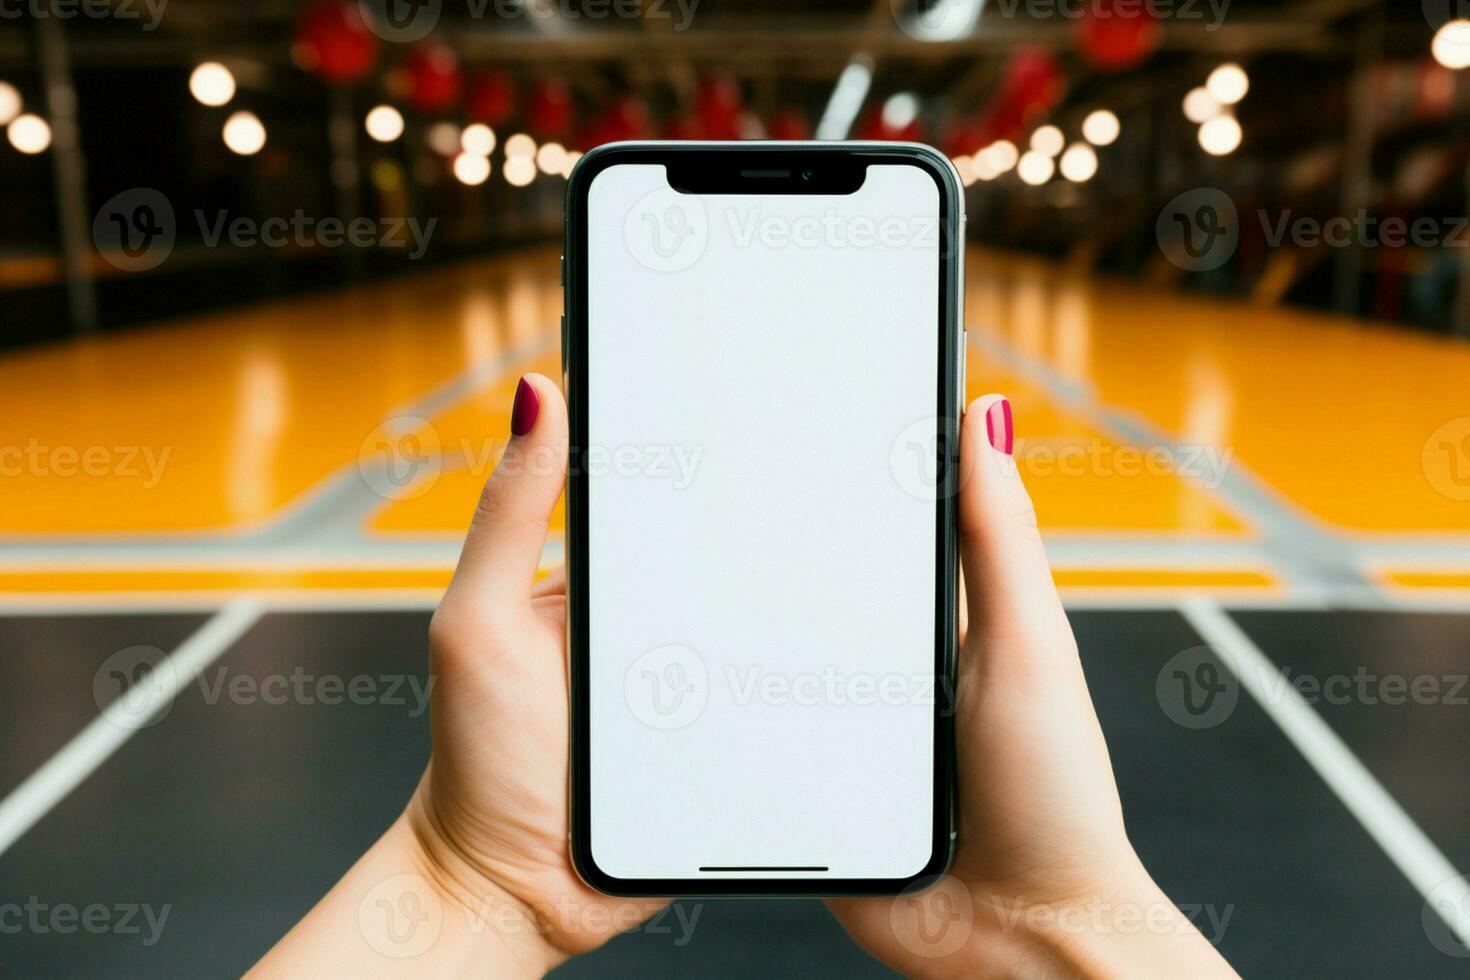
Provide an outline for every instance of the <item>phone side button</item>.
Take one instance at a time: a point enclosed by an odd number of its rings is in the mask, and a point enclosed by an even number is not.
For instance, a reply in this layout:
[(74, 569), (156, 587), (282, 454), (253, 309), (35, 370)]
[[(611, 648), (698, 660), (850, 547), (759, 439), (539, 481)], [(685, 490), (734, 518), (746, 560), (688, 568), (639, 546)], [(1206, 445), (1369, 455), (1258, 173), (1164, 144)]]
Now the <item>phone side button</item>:
[(567, 368), (567, 358), (568, 336), (567, 321), (564, 313), (560, 318), (561, 352), (562, 373), (565, 375)]
[(959, 376), (959, 395), (961, 414), (967, 404), (968, 395), (967, 390), (967, 357), (969, 348), (968, 341), (968, 330), (962, 330), (961, 344), (959, 352), (960, 369)]

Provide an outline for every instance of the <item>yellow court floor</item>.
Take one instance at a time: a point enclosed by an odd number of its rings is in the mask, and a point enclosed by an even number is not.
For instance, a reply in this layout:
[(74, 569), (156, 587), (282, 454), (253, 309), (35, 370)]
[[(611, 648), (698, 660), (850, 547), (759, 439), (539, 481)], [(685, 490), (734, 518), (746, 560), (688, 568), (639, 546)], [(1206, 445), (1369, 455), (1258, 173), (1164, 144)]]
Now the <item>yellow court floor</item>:
[[(312, 297), (283, 300), (0, 357), (0, 596), (12, 601), (227, 593), (404, 594), (430, 598), (446, 581), (477, 493), (508, 437), (510, 399), (521, 372), (559, 373), (557, 322), (562, 308), (555, 249), (536, 249)], [(1296, 594), (1470, 597), (1470, 346), (1398, 328), (1294, 310), (1200, 298), (1077, 275), (1041, 261), (978, 252), (967, 268), (968, 394), (1004, 390), (1014, 401), (1020, 460), (1063, 587), (1075, 594), (1136, 595), (1201, 590), (1270, 598)], [(561, 512), (544, 560), (560, 560)]]

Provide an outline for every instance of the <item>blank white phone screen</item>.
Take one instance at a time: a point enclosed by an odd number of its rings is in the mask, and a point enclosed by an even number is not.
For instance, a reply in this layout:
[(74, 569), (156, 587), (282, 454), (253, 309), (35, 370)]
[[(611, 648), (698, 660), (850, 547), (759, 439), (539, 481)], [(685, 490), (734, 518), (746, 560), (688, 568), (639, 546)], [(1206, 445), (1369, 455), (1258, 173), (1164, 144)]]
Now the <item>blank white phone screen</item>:
[(671, 190), (663, 165), (613, 165), (593, 178), (588, 201), (588, 568), (591, 854), (600, 871), (619, 878), (904, 878), (923, 870), (932, 856), (934, 828), (936, 504), (921, 488), (926, 447), (932, 453), (939, 376), (940, 203), (934, 178), (912, 165), (871, 165), (860, 189), (849, 195), (689, 195)]

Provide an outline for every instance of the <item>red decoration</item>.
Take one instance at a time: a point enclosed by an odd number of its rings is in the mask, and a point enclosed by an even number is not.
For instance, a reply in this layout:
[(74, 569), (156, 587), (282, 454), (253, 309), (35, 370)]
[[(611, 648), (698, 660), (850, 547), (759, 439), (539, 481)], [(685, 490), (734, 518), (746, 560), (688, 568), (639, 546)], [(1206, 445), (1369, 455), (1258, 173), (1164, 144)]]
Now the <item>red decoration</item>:
[(890, 141), (920, 141), (922, 137), (922, 127), (917, 117), (902, 127), (894, 127), (886, 124), (883, 119), (881, 109), (874, 107), (864, 114), (856, 129), (855, 138), (861, 140)]
[(509, 122), (514, 115), (516, 106), (514, 85), (506, 74), (498, 71), (488, 71), (477, 74), (469, 81), (466, 98), (466, 106), (469, 116), (478, 121), (494, 126), (500, 126)]
[(648, 137), (650, 130), (648, 109), (641, 99), (630, 95), (625, 95), (616, 99), (598, 119), (582, 133), (579, 143), (589, 148), (603, 143)]
[(297, 22), (293, 58), (300, 67), (331, 83), (346, 84), (360, 80), (371, 72), (376, 62), (379, 42), (362, 17), (358, 3), (339, 0), (325, 0), (307, 8)]
[(663, 138), (671, 140), (698, 140), (704, 138), (703, 132), (698, 120), (686, 115), (672, 118), (666, 123)]
[(1015, 139), (1032, 117), (1044, 116), (1060, 101), (1063, 91), (1062, 76), (1053, 57), (1044, 51), (1023, 51), (1016, 54), (1005, 67), (999, 91), (976, 125), (976, 131), (985, 133), (987, 140), (1002, 139)]
[(785, 109), (778, 112), (772, 117), (769, 127), (770, 138), (776, 140), (801, 140), (810, 139), (811, 131), (806, 119), (797, 111), (793, 109)]
[(571, 131), (573, 123), (573, 105), (571, 96), (566, 84), (557, 79), (543, 79), (534, 86), (528, 102), (526, 117), (528, 126), (533, 134), (544, 137), (564, 137)]
[(972, 155), (989, 145), (997, 138), (983, 121), (976, 119), (956, 121), (951, 127), (944, 140), (945, 152), (950, 156)]
[(460, 95), (462, 79), (457, 57), (451, 49), (442, 45), (430, 45), (417, 50), (403, 67), (406, 77), (406, 96), (411, 104), (423, 112), (432, 112), (445, 109), (452, 105)]
[(1159, 25), (1147, 4), (1121, 3), (1116, 0), (1096, 0), (1085, 8), (1085, 16), (1078, 21), (1078, 39), (1082, 54), (1092, 65), (1102, 70), (1117, 71), (1134, 67), (1146, 59), (1158, 45), (1162, 33)]
[(716, 140), (732, 140), (742, 138), (740, 120), (742, 101), (739, 86), (733, 78), (727, 75), (711, 75), (702, 80), (697, 98), (696, 111), (706, 138)]

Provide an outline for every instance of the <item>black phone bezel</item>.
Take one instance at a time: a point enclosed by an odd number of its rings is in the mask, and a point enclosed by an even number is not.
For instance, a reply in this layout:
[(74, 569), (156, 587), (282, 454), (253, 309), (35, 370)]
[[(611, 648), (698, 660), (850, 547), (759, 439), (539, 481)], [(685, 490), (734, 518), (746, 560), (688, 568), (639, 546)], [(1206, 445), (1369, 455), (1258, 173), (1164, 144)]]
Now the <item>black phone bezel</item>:
[[(944, 873), (952, 859), (954, 843), (954, 709), (958, 578), (956, 498), (952, 492), (937, 494), (936, 553), (936, 685), (934, 765), (934, 818), (931, 856), (923, 868), (906, 878), (616, 878), (601, 871), (591, 853), (589, 692), (587, 685), (590, 645), (587, 617), (587, 470), (582, 457), (588, 432), (587, 363), (587, 195), (596, 176), (613, 165), (662, 164), (669, 168), (671, 187), (697, 193), (846, 193), (860, 185), (869, 165), (912, 165), (931, 175), (939, 189), (940, 215), (938, 401), (936, 407), (940, 486), (952, 485), (959, 471), (958, 436), (964, 393), (959, 390), (962, 364), (960, 290), (962, 282), (963, 193), (949, 161), (937, 151), (921, 144), (840, 142), (763, 143), (629, 142), (606, 144), (583, 155), (569, 176), (566, 199), (563, 280), (566, 313), (562, 322), (562, 366), (570, 420), (569, 471), (566, 492), (566, 550), (570, 748), (569, 771), (569, 844), (574, 869), (591, 888), (620, 897), (758, 896), (837, 896), (897, 894)], [(740, 171), (788, 171), (747, 176)]]

